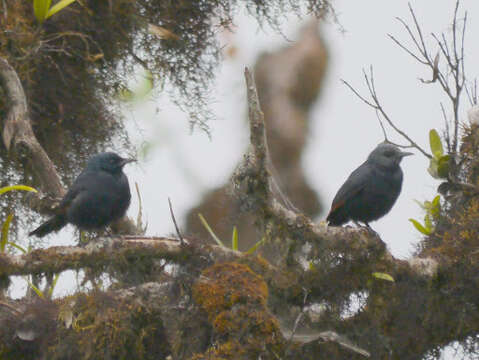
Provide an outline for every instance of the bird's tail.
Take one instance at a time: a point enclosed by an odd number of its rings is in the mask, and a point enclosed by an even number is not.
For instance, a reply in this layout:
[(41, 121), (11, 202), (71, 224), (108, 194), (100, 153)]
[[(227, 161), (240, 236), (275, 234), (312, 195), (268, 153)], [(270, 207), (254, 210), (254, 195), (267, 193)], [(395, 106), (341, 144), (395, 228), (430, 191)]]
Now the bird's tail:
[(58, 231), (59, 230), (67, 224), (67, 221), (65, 215), (61, 214), (62, 215), (56, 215), (47, 221), (31, 232), (30, 231), (29, 236), (33, 236), (34, 235), (38, 237), (43, 237), (48, 234), (54, 231)]

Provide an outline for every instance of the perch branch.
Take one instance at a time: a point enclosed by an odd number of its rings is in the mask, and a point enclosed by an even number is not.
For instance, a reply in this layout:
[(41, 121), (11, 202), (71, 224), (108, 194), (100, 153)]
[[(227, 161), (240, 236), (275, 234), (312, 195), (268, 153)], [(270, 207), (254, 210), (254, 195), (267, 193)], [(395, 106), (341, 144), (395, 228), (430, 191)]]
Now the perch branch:
[(123, 264), (127, 259), (138, 258), (160, 258), (185, 263), (191, 261), (189, 255), (198, 252), (207, 259), (212, 261), (223, 260), (233, 260), (239, 257), (240, 253), (227, 248), (210, 245), (205, 245), (201, 248), (191, 245), (183, 248), (180, 241), (174, 239), (155, 237), (140, 237), (131, 236), (127, 237), (103, 238), (89, 244), (85, 247), (67, 246), (59, 246), (34, 250), (27, 254), (13, 256), (0, 253), (0, 276), (23, 275), (45, 273), (57, 273), (69, 269), (80, 269), (86, 267), (100, 268), (106, 265)]

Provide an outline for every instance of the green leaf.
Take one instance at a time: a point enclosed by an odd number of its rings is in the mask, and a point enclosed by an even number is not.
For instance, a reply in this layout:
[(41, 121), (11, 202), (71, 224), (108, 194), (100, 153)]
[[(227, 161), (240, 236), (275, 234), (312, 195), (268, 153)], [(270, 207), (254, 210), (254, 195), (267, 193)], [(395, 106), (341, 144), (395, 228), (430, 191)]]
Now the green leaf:
[(141, 75), (142, 79), (137, 83), (134, 89), (130, 89), (125, 87), (119, 91), (118, 95), (120, 100), (127, 102), (135, 102), (146, 99), (150, 94), (153, 89), (154, 85), (154, 81), (153, 74), (149, 70), (145, 70), (143, 75)]
[(438, 195), (433, 199), (432, 204), (432, 206), (430, 211), (433, 218), (436, 219), (437, 219), (440, 214), (441, 209), (440, 200), (440, 195)]
[(35, 286), (34, 284), (27, 280), (28, 285), (32, 288), (37, 295), (42, 299), (46, 298), (45, 297), (42, 291)]
[(46, 19), (51, 4), (51, 0), (34, 0), (33, 3), (34, 10), (34, 14), (37, 20), (41, 23)]
[(413, 201), (424, 210), (425, 210), (425, 206), (424, 203), (421, 202), (415, 199)]
[(435, 129), (431, 129), (429, 133), (430, 147), (433, 154), (435, 158), (440, 158), (444, 153), (442, 143), (440, 138), (436, 130)]
[(7, 241), (7, 244), (13, 247), (18, 249), (19, 250), (23, 253), (25, 254), (28, 253), (28, 250), (17, 244), (13, 242)]
[(76, 1), (77, 0), (61, 0), (49, 9), (46, 15), (45, 19), (50, 17), (59, 11), (66, 7), (72, 3)]
[(203, 225), (213, 238), (219, 246), (224, 247), (226, 247), (220, 239), (218, 238), (209, 225), (206, 220), (200, 212), (198, 215), (198, 216)]
[(440, 178), (447, 178), (449, 173), (450, 155), (443, 155), (445, 156), (441, 156), (438, 160), (437, 171), (439, 179)]
[(265, 242), (265, 237), (264, 237), (249, 249), (246, 252), (247, 255), (253, 254), (257, 249), (260, 246)]
[(60, 273), (56, 273), (50, 288), (48, 292), (48, 298), (52, 299), (51, 298), (53, 294), (54, 288), (55, 288), (60, 275)]
[(424, 226), (426, 230), (428, 233), (432, 233), (433, 229), (432, 221), (430, 212), (427, 212), (424, 218)]
[(6, 219), (2, 226), (0, 242), (0, 253), (4, 253), (5, 251), (6, 244), (8, 243), (8, 237), (10, 224), (13, 218), (13, 214), (9, 214)]
[(393, 277), (387, 273), (375, 272), (371, 274), (373, 275), (372, 276), (379, 279), (388, 281), (393, 282), (395, 281)]
[(430, 235), (430, 233), (424, 226), (414, 219), (409, 219), (409, 220), (414, 226), (417, 230), (423, 234), (428, 235)]
[(23, 185), (14, 185), (12, 186), (8, 186), (0, 188), (0, 195), (1, 195), (7, 192), (15, 190), (20, 190), (34, 192), (38, 192), (37, 190), (29, 186)]
[(236, 251), (238, 251), (238, 234), (236, 226), (233, 227), (232, 240), (232, 249)]
[(437, 179), (439, 178), (438, 169), (438, 159), (437, 159), (434, 157), (430, 159), (430, 164), (428, 168), (428, 171), (432, 177)]

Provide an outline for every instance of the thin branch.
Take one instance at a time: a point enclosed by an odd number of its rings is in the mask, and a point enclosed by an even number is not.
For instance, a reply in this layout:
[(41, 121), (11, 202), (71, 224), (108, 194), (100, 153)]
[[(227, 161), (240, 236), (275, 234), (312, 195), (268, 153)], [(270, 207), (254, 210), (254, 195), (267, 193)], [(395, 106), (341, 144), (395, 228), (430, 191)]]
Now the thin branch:
[(428, 62), (420, 58), (410, 50), (404, 45), (396, 39), (393, 35), (389, 34), (387, 34), (390, 39), (394, 42), (401, 48), (411, 56), (417, 60), (419, 62), (425, 65), (428, 65)]
[(430, 64), (431, 60), (430, 57), (429, 59), (427, 48), (425, 44), (424, 38), (422, 33), (421, 28), (419, 24), (415, 14), (412, 7), (411, 3), (408, 3), (409, 10), (414, 21), (415, 27), (416, 25), (416, 30), (419, 36), (420, 41), (422, 46), (423, 55), (427, 60)]
[(374, 79), (374, 75), (372, 65), (370, 68), (370, 72), (369, 76), (363, 68), (364, 78), (370, 94), (372, 101), (368, 100), (363, 96), (346, 81), (345, 80), (341, 80), (358, 98), (381, 114), (382, 116), (393, 129), (404, 138), (409, 142), (409, 146), (418, 150), (429, 159), (433, 157), (428, 153), (420, 146), (415, 142), (403, 131), (396, 126), (384, 109), (381, 104), (378, 97), (376, 90)]
[(366, 104), (371, 107), (377, 110), (378, 110), (377, 105), (374, 104), (369, 101), (365, 98), (350, 84), (346, 80), (342, 79), (341, 78), (341, 82), (345, 85), (361, 100)]
[(378, 111), (375, 112), (375, 113), (381, 128), (384, 136), (384, 140), (385, 142), (389, 142), (386, 131), (380, 116)]
[[(395, 18), (404, 26), (404, 27), (408, 33), (412, 41), (413, 41), (417, 48), (420, 54), (425, 58), (425, 63), (429, 63), (427, 56), (427, 54), (425, 51), (417, 41), (415, 36), (410, 28), (404, 20), (398, 17)], [(406, 47), (404, 46), (400, 46), (404, 49), (406, 49)], [(412, 54), (412, 51), (407, 51), (408, 53), (411, 52)], [(424, 61), (418, 60), (422, 63)]]
[[(460, 34), (458, 32), (458, 15), (460, 0), (456, 0), (452, 25), (452, 38), (449, 43), (444, 32), (439, 36), (433, 33), (431, 35), (436, 42), (440, 52), (445, 58), (448, 70), (443, 72), (439, 70), (439, 60), (438, 55), (432, 60), (426, 45), (420, 24), (414, 11), (411, 4), (409, 2), (409, 11), (415, 27), (416, 35), (406, 22), (400, 18), (396, 18), (404, 27), (409, 36), (415, 45), (421, 56), (417, 55), (393, 36), (389, 35), (395, 44), (420, 63), (432, 69), (433, 73), (433, 80), (418, 79), (424, 83), (429, 83), (438, 82), (443, 90), (450, 100), (452, 105), (454, 117), (453, 135), (449, 135), (449, 126), (447, 126), (445, 138), (447, 139), (448, 143), (449, 152), (453, 154), (457, 153), (459, 132), (459, 109), (461, 94), (465, 84), (466, 80), (464, 58), (464, 45), (467, 20), (467, 12), (465, 12), (463, 23)], [(448, 79), (451, 74), (453, 78), (453, 85), (450, 85)]]
[(449, 131), (449, 124), (445, 110), (445, 109), (442, 102), (440, 102), (440, 105), (441, 109), (445, 124), (445, 128), (444, 137), (447, 145), (448, 153), (451, 153), (451, 147)]
[(170, 212), (175, 228), (177, 234), (180, 241), (180, 244), (183, 245), (185, 244), (184, 240), (181, 234), (175, 218), (174, 213), (172, 208), (172, 204), (170, 199), (168, 196), (168, 200)]

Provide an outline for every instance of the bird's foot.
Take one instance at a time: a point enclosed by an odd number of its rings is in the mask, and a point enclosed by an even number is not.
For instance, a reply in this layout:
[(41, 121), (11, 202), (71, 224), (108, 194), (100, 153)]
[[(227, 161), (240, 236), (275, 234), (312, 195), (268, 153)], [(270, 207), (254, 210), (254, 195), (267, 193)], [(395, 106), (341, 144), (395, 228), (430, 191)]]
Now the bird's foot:
[(363, 225), (356, 221), (353, 221), (357, 227), (358, 226), (360, 228), (364, 228), (368, 230), (368, 232), (369, 232), (375, 235), (379, 236), (379, 234), (368, 224), (370, 223), (365, 222), (364, 225)]

